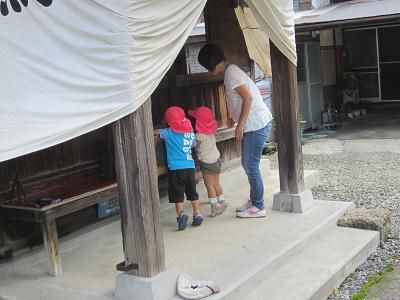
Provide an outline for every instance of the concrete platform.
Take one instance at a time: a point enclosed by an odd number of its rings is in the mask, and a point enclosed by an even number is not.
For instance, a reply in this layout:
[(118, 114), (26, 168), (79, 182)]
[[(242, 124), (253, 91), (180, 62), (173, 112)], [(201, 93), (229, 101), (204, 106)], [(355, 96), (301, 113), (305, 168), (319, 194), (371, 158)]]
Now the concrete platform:
[(344, 123), (342, 128), (337, 131), (332, 137), (335, 137), (341, 140), (376, 139), (400, 139), (400, 132), (398, 129), (400, 125), (400, 111), (399, 104), (394, 104), (398, 107), (388, 107), (389, 103), (385, 103), (379, 107), (368, 109), (366, 117), (351, 120)]
[[(338, 202), (316, 201), (315, 207), (300, 215), (271, 212), (267, 221), (263, 224), (257, 220), (244, 220), (253, 222), (254, 226), (248, 234), (248, 238), (235, 245), (231, 244), (229, 251), (217, 256), (206, 258), (202, 265), (191, 267), (191, 273), (201, 278), (213, 279), (220, 284), (222, 292), (210, 299), (248, 299), (249, 293), (255, 289), (259, 289), (260, 293), (252, 299), (308, 299), (314, 294), (301, 291), (309, 286), (289, 285), (297, 290), (293, 293), (298, 297), (283, 297), (271, 298), (267, 292), (267, 287), (276, 293), (286, 293), (288, 286), (287, 282), (293, 281), (292, 274), (301, 281), (307, 274), (307, 266), (312, 270), (320, 266), (322, 274), (331, 268), (332, 256), (340, 267), (345, 269), (338, 278), (334, 271), (327, 273), (333, 275), (327, 278), (321, 278), (314, 282), (318, 290), (321, 286), (328, 285), (323, 291), (328, 291), (325, 296), (329, 295), (334, 287), (341, 283), (342, 279), (353, 271), (379, 244), (379, 232), (359, 231), (354, 235), (355, 231), (349, 231), (338, 229), (336, 225), (337, 220), (352, 204)], [(345, 247), (335, 255), (330, 254), (350, 241), (354, 241), (348, 245), (356, 249), (360, 248), (362, 253), (361, 258), (355, 255)], [(230, 243), (229, 237), (211, 237), (207, 239), (211, 243)], [(281, 281), (278, 285), (276, 281), (270, 284), (269, 279), (272, 275), (273, 279), (278, 273)], [(332, 235), (337, 247), (334, 247), (324, 240)], [(320, 251), (312, 256), (306, 255), (311, 253), (315, 249), (311, 245), (316, 245)], [(235, 225), (230, 224), (235, 230), (240, 231)], [(341, 230), (342, 235), (335, 234), (337, 230)], [(352, 259), (345, 259), (348, 255)], [(285, 276), (288, 281), (284, 280)]]
[[(221, 175), (226, 197), (232, 202), (224, 214), (215, 218), (206, 217), (202, 227), (189, 227), (183, 232), (176, 231), (175, 213), (173, 207), (164, 201), (161, 204), (167, 268), (176, 268), (180, 271), (190, 273), (201, 279), (215, 280), (221, 286), (222, 292), (211, 299), (246, 299), (250, 292), (254, 292), (254, 299), (270, 299), (270, 297), (258, 298), (257, 291), (263, 295), (266, 288), (264, 283), (290, 266), (287, 262), (293, 259), (298, 262), (303, 261), (302, 255), (308, 255), (309, 245), (331, 245), (322, 241), (337, 229), (336, 224), (338, 218), (348, 209), (351, 204), (339, 202), (315, 201), (315, 206), (303, 214), (290, 214), (271, 211), (271, 195), (279, 190), (279, 180), (277, 170), (269, 171), (269, 161), (263, 161), (263, 171), (266, 185), (268, 214), (264, 219), (239, 219), (235, 217), (234, 210), (236, 206), (245, 200), (248, 194), (247, 180), (241, 168), (232, 169)], [(41, 247), (20, 255), (12, 261), (0, 266), (0, 297), (7, 299), (75, 299), (113, 299), (116, 276), (120, 273), (115, 270), (115, 265), (121, 261), (123, 257), (119, 219), (113, 218), (75, 233), (61, 240), (61, 254), (64, 272), (62, 276), (56, 278), (48, 277), (45, 270), (45, 255)], [(367, 252), (376, 246), (374, 232), (367, 232), (370, 236), (363, 239), (359, 246)], [(305, 171), (306, 186), (310, 187), (318, 183), (318, 171)], [(204, 186), (199, 183), (199, 192), (203, 200), (202, 207), (204, 215), (209, 213)], [(347, 275), (360, 260), (352, 260), (351, 267), (347, 267), (346, 258), (339, 255), (334, 261), (342, 262)], [(347, 234), (343, 240), (340, 233), (331, 238), (339, 245), (348, 241)], [(320, 247), (319, 253), (329, 253), (329, 248)], [(279, 285), (288, 289), (289, 281)], [(354, 229), (343, 228), (339, 230), (348, 230), (354, 233)], [(371, 248), (364, 244), (369, 239)]]
[[(325, 299), (331, 294), (333, 289), (341, 284), (347, 276), (355, 270), (371, 253), (375, 251), (379, 243), (379, 234), (374, 231), (356, 229), (352, 229), (336, 227), (332, 229), (298, 254), (290, 258), (277, 272), (271, 273), (263, 279), (263, 281), (252, 289), (245, 297), (246, 300), (254, 300), (267, 299), (271, 300), (294, 299)], [(231, 299), (239, 299), (236, 296)]]

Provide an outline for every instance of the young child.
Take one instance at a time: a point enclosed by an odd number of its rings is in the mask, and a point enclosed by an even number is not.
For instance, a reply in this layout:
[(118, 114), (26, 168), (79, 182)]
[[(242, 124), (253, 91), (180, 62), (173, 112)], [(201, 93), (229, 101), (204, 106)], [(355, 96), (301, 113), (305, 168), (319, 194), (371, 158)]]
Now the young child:
[(221, 163), (220, 154), (216, 146), (216, 140), (215, 135), (218, 129), (218, 125), (214, 118), (212, 110), (207, 107), (202, 106), (192, 111), (189, 111), (189, 115), (196, 119), (196, 139), (197, 143), (196, 150), (197, 155), (200, 162), (200, 166), (208, 194), (209, 202), (211, 206), (211, 212), (210, 216), (213, 217), (223, 212), (228, 205), (228, 201), (224, 199), (223, 190), (219, 182), (219, 175), (221, 171)]
[(203, 218), (200, 212), (200, 205), (199, 196), (196, 190), (195, 171), (195, 164), (191, 152), (191, 148), (195, 146), (195, 139), (191, 122), (185, 117), (185, 113), (182, 108), (175, 106), (168, 108), (165, 114), (165, 120), (170, 128), (160, 129), (154, 131), (156, 138), (160, 138), (165, 141), (167, 156), (169, 183), (168, 196), (169, 194), (169, 202), (175, 204), (178, 226), (178, 230), (185, 230), (188, 220), (188, 215), (184, 213), (184, 196), (186, 193), (186, 199), (191, 201), (193, 209), (193, 226), (199, 226), (203, 223)]

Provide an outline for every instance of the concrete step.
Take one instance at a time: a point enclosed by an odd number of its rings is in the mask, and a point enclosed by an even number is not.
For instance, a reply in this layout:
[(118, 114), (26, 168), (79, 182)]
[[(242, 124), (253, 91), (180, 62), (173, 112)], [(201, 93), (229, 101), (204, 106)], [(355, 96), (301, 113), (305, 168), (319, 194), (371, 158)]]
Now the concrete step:
[[(364, 261), (371, 253), (375, 251), (379, 243), (379, 233), (374, 231), (337, 227), (329, 231), (327, 235), (322, 237), (314, 243), (310, 245), (297, 255), (288, 260), (278, 271), (271, 274), (258, 284), (251, 292), (246, 295), (245, 300), (258, 300), (265, 299), (272, 300), (277, 299), (281, 300), (286, 299), (296, 300), (309, 299), (326, 299), (338, 285)], [(244, 299), (244, 298), (233, 297), (232, 299)]]
[[(302, 214), (296, 214), (282, 213), (269, 210), (269, 214), (266, 219), (236, 220), (229, 216), (224, 227), (219, 226), (219, 233), (229, 228), (235, 235), (215, 235), (199, 236), (184, 246), (186, 251), (196, 251), (196, 255), (186, 254), (187, 258), (196, 256), (204, 261), (198, 265), (194, 264), (192, 259), (189, 265), (182, 262), (174, 264), (180, 271), (190, 273), (199, 278), (217, 281), (222, 291), (209, 299), (247, 299), (247, 295), (255, 289), (259, 283), (272, 274), (274, 274), (287, 264), (292, 258), (297, 256), (311, 245), (318, 244), (321, 239), (337, 228), (336, 225), (338, 218), (344, 214), (346, 210), (353, 206), (351, 203), (343, 202), (320, 201), (315, 200), (315, 206)], [(218, 249), (225, 248), (224, 252), (215, 251), (210, 257), (210, 246), (205, 247), (204, 245), (219, 245)], [(234, 243), (235, 238), (243, 234), (248, 236), (245, 238), (241, 237), (239, 243)], [(238, 190), (236, 195), (239, 199), (244, 190)], [(180, 241), (175, 241), (174, 247), (180, 247)], [(249, 230), (249, 223), (255, 228)], [(242, 232), (240, 226), (244, 227), (246, 232)], [(342, 241), (339, 237), (338, 242)]]

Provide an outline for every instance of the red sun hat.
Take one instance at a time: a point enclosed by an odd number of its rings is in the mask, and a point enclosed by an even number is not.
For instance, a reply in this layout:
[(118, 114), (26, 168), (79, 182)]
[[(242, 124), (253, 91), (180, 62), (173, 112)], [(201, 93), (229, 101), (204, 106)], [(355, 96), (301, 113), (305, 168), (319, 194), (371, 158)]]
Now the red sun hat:
[(183, 109), (177, 106), (171, 106), (173, 107), (169, 107), (165, 113), (165, 120), (173, 131), (176, 133), (186, 133), (193, 132), (193, 128), (190, 121), (185, 117), (185, 113)]
[(189, 111), (189, 115), (196, 119), (196, 129), (198, 133), (209, 135), (215, 135), (218, 129), (218, 125), (214, 117), (212, 110), (207, 107), (203, 106), (195, 109), (196, 110), (191, 110)]

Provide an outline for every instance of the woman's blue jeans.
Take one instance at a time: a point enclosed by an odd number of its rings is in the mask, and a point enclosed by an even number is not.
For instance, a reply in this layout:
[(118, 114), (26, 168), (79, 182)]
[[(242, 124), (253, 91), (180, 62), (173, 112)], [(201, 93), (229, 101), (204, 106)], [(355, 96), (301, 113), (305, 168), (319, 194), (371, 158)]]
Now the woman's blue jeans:
[(262, 153), (265, 142), (266, 142), (272, 127), (272, 121), (263, 128), (258, 130), (244, 133), (244, 136), (242, 142), (242, 165), (248, 178), (249, 183), (250, 187), (250, 199), (253, 205), (260, 209), (265, 209), (264, 204), (264, 186), (259, 167)]

